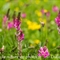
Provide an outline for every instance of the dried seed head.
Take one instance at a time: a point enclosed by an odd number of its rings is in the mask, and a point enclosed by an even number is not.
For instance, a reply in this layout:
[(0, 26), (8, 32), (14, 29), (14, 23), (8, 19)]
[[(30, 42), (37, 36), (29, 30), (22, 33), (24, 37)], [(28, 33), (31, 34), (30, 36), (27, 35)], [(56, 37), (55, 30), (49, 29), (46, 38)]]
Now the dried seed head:
[(21, 12), (19, 12), (17, 18), (19, 20), (20, 20), (21, 14)]
[(8, 9), (6, 16), (9, 17), (9, 15), (10, 9)]
[(13, 19), (17, 18), (16, 17), (16, 12), (14, 10)]

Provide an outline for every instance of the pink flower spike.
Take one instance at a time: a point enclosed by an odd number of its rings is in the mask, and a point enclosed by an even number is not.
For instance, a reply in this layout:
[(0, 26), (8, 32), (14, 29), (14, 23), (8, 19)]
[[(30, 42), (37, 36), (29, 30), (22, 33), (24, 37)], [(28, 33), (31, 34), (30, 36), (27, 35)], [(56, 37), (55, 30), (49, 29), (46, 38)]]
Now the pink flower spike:
[(59, 9), (55, 4), (52, 8), (53, 12), (58, 12), (59, 10)]
[(48, 18), (50, 16), (50, 12), (47, 12), (46, 15)]
[(58, 27), (60, 27), (60, 10), (58, 14), (58, 15), (55, 19), (55, 21)]
[(18, 30), (20, 30), (20, 26), (21, 22), (18, 20), (17, 19), (13, 20), (14, 29), (15, 28)]
[(22, 13), (21, 16), (22, 18), (26, 18), (26, 13)]
[(39, 56), (41, 56), (40, 52), (38, 55)]
[(43, 47), (41, 47), (39, 51), (38, 56), (42, 56), (42, 57), (46, 58), (50, 55), (47, 47), (45, 46)]
[(44, 9), (41, 9), (42, 14), (45, 14)]
[(8, 19), (8, 17), (6, 16), (3, 17), (3, 22), (5, 23)]
[(14, 28), (13, 27), (13, 22), (8, 22), (7, 30), (8, 29)]
[(3, 27), (7, 27), (4, 25), (6, 25), (8, 18), (6, 15), (3, 17), (3, 24), (2, 22), (3, 26)]
[(22, 31), (21, 30), (17, 36), (18, 41), (22, 41), (24, 39), (24, 35)]

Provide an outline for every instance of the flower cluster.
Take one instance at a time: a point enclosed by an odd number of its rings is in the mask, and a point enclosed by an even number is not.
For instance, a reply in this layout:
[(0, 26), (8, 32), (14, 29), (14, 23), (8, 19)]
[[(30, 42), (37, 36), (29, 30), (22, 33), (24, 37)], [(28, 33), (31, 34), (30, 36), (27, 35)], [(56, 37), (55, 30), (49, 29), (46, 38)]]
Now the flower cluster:
[(17, 33), (19, 34), (16, 34), (18, 41), (22, 41), (24, 39), (24, 35), (22, 30), (21, 30)]
[(38, 52), (38, 56), (42, 56), (42, 57), (46, 58), (50, 55), (47, 47), (45, 46), (43, 47), (41, 47)]
[(42, 7), (41, 11), (44, 16), (45, 13), (47, 17), (50, 17), (50, 12), (43, 8)]
[(55, 4), (52, 8), (53, 12), (58, 12), (59, 10), (59, 9)]
[(6, 27), (8, 26), (6, 25), (8, 20), (9, 20), (9, 13), (10, 9), (8, 9), (7, 13), (3, 18), (3, 27), (7, 28)]
[(3, 28), (7, 28), (8, 30), (12, 28), (15, 28), (17, 32), (16, 36), (18, 40), (19, 41), (20, 41), (24, 39), (24, 35), (20, 27), (21, 25), (20, 13), (21, 14), (19, 11), (17, 18), (15, 13), (14, 11), (13, 17), (13, 21), (10, 21), (9, 18), (9, 13), (10, 9), (9, 8), (7, 13), (3, 18)]
[(23, 18), (27, 17), (26, 16), (26, 13), (22, 13), (21, 16)]
[(56, 25), (57, 23), (58, 29), (57, 27), (59, 34), (60, 32), (60, 10), (58, 14), (58, 15), (55, 19)]
[(60, 10), (58, 14), (58, 15), (55, 19), (55, 21), (59, 28), (60, 24)]
[(41, 28), (41, 25), (35, 22), (27, 21), (28, 29), (33, 30), (37, 30)]

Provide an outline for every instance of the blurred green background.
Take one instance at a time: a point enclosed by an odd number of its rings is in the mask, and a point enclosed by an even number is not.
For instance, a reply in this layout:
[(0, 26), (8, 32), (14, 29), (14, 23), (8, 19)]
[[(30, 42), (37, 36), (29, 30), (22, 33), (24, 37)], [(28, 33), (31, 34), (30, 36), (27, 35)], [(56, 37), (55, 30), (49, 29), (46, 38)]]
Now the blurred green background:
[[(55, 19), (58, 13), (57, 12), (53, 12), (52, 9), (52, 8), (55, 4), (59, 9), (60, 7), (60, 0), (0, 0), (0, 48), (4, 45), (5, 50), (4, 51), (2, 54), (0, 52), (0, 58), (3, 54), (3, 56), (16, 56), (18, 55), (17, 44), (17, 39), (15, 37), (15, 32), (17, 32), (13, 29), (7, 30), (8, 29), (3, 29), (2, 26), (3, 17), (6, 13), (9, 8), (10, 8), (10, 19), (12, 22), (12, 16), (15, 10), (16, 12), (16, 16), (19, 11), (22, 13), (20, 14), (25, 13), (26, 15), (26, 17), (24, 18), (21, 17), (22, 23), (21, 28), (23, 31), (25, 36), (23, 41), (22, 42), (22, 52), (23, 56), (28, 56), (23, 58), (25, 59), (22, 60), (43, 60), (45, 59), (43, 59), (40, 57), (38, 57), (38, 51), (41, 46), (45, 46), (44, 45), (47, 39), (48, 41), (47, 46), (49, 50), (50, 54), (51, 55), (47, 58), (44, 60), (56, 60), (60, 60), (60, 58), (57, 57), (60, 57), (60, 49), (56, 49), (57, 46), (60, 46), (60, 35), (58, 34), (57, 27), (55, 23)], [(48, 18), (47, 16), (42, 14), (41, 11), (42, 8), (44, 8), (44, 11), (47, 12), (49, 11), (50, 12), (50, 16)], [(42, 21), (44, 22), (44, 26), (41, 26), (43, 25), (39, 22)], [(31, 56), (37, 56), (37, 58), (32, 58)], [(11, 58), (4, 58), (7, 60), (11, 60)], [(14, 58), (13, 60), (18, 60), (18, 58)], [(49, 23), (48, 21), (49, 19)], [(29, 57), (30, 56), (30, 59)], [(58, 58), (55, 58), (56, 57)]]

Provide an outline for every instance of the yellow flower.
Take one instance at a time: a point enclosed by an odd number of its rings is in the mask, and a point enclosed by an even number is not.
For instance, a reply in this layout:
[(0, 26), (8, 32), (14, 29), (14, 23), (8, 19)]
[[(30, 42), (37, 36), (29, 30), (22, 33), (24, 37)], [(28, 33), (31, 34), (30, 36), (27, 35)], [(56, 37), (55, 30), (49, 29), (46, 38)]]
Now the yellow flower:
[(32, 22), (28, 20), (27, 23), (27, 25), (31, 25)]
[(48, 0), (44, 0), (44, 2), (48, 2)]
[(36, 23), (32, 22), (31, 26), (30, 24), (28, 28), (29, 29), (33, 30), (40, 29), (41, 27), (40, 23), (39, 25)]
[(38, 39), (34, 41), (35, 44), (39, 44), (40, 43), (40, 39), (39, 41)]
[(54, 48), (56, 45), (56, 43), (54, 41), (52, 45)]
[(35, 0), (35, 4), (40, 4), (40, 0)]
[(17, 8), (16, 6), (15, 11), (18, 12), (19, 10), (18, 6)]
[(44, 22), (42, 23), (46, 24), (47, 20), (46, 22), (46, 19), (39, 18), (40, 23)]
[(48, 12), (45, 8), (44, 11), (44, 13), (47, 13)]
[(40, 17), (41, 15), (42, 17), (42, 13), (40, 11), (36, 10), (35, 13), (36, 15)]
[(34, 44), (30, 44), (30, 47), (35, 47), (35, 45)]
[(23, 2), (19, 2), (19, 5), (22, 6), (25, 4)]
[(9, 2), (11, 0), (6, 0), (4, 1)]
[(28, 28), (28, 29), (33, 30), (40, 29), (41, 27), (41, 25), (36, 23), (36, 22), (27, 21), (26, 24), (27, 22)]
[(30, 47), (34, 46), (32, 45), (34, 44), (30, 44)]

